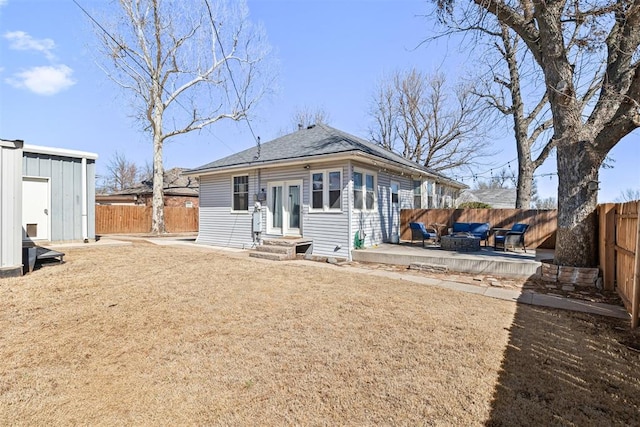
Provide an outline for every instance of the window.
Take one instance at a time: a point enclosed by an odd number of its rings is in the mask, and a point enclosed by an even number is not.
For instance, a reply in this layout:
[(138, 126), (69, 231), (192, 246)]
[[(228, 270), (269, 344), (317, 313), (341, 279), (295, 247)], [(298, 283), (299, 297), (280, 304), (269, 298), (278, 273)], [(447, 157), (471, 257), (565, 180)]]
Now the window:
[(371, 211), (374, 207), (374, 179), (373, 175), (367, 175), (369, 174), (365, 175), (366, 179), (366, 209)]
[(310, 211), (341, 211), (342, 185), (341, 171), (316, 171), (311, 173), (311, 207)]
[(358, 171), (354, 171), (353, 175), (354, 195), (354, 206), (356, 209), (371, 210), (375, 209), (375, 178), (373, 174)]
[(435, 207), (434, 205), (433, 196), (433, 183), (429, 181), (427, 183), (427, 208), (431, 209)]
[(233, 190), (232, 211), (248, 211), (249, 193), (249, 189), (248, 187), (249, 179), (248, 175), (244, 176), (239, 176), (233, 177)]
[(354, 207), (358, 209), (363, 209), (363, 190), (362, 186), (363, 178), (363, 174), (360, 172), (354, 172), (353, 176), (354, 194)]
[(418, 180), (414, 180), (413, 183), (414, 204), (413, 208), (417, 209), (422, 207), (422, 182)]
[(341, 172), (337, 171), (329, 172), (329, 209), (341, 209), (341, 191), (342, 187), (341, 176)]
[(399, 184), (395, 182), (391, 182), (391, 203), (394, 204), (398, 204), (399, 200), (399, 195), (398, 197), (399, 191)]
[(324, 173), (312, 173), (312, 209), (323, 209), (324, 204), (323, 201), (324, 187), (323, 185)]

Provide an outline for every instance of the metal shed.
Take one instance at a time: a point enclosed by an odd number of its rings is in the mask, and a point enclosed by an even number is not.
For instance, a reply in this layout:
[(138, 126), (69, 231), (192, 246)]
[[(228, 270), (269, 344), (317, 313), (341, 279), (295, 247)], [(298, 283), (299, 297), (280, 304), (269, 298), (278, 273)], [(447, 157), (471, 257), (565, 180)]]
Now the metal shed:
[(25, 144), (23, 150), (22, 187), (23, 191), (22, 216), (23, 241), (38, 243), (43, 242), (58, 242), (87, 241), (95, 239), (95, 162), (98, 156), (94, 153), (65, 149), (37, 146)]
[(22, 174), (22, 157), (23, 141), (9, 141), (0, 139), (0, 277), (17, 276), (22, 274), (21, 214), (22, 208), (21, 198), (22, 194), (21, 178)]

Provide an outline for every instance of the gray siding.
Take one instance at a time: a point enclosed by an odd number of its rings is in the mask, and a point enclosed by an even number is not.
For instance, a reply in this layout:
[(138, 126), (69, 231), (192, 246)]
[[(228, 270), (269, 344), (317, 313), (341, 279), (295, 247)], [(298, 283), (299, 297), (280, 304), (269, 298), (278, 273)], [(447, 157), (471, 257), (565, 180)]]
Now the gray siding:
[[(392, 180), (399, 183), (399, 209), (412, 208), (413, 198), (412, 181), (410, 177), (395, 175), (383, 170), (376, 170), (375, 166), (354, 163), (352, 167), (373, 173), (376, 177), (376, 211), (355, 211), (349, 204), (352, 199), (352, 168), (348, 161), (314, 164), (308, 170), (301, 165), (255, 170), (249, 172), (249, 190), (251, 211), (255, 194), (261, 191), (268, 192), (268, 184), (272, 182), (302, 181), (302, 198), (301, 233), (302, 237), (313, 239), (313, 254), (320, 256), (333, 256), (341, 258), (349, 258), (349, 252), (353, 247), (354, 234), (359, 230), (365, 233), (365, 246), (368, 247), (389, 241), (393, 230), (392, 222), (400, 212), (394, 213), (391, 204), (390, 184)], [(198, 242), (226, 247), (245, 248), (251, 247), (253, 242), (251, 212), (238, 213), (231, 211), (231, 196), (232, 174), (202, 175), (200, 183), (200, 226)], [(342, 170), (342, 210), (338, 212), (310, 212), (311, 196), (311, 175), (314, 171)], [(263, 238), (274, 238), (280, 236), (267, 234), (269, 204), (264, 201), (262, 210), (263, 222)], [(350, 210), (354, 214), (349, 222)]]
[[(55, 156), (45, 154), (25, 152), (23, 156), (23, 176), (50, 178), (50, 204), (51, 208), (50, 217), (51, 228), (50, 241), (63, 241), (82, 240), (82, 162), (80, 158), (75, 158)], [(95, 161), (87, 159), (87, 188), (88, 220), (88, 238), (95, 239)]]
[[(356, 163), (353, 168), (371, 172), (376, 175), (376, 199), (377, 211), (360, 211), (354, 209), (351, 236), (355, 236), (356, 231), (364, 232), (365, 236), (364, 247), (374, 246), (385, 242), (389, 242), (393, 231), (393, 221), (396, 220), (399, 228), (399, 210), (410, 208), (413, 202), (412, 180), (410, 177), (392, 174), (383, 170), (375, 170), (372, 166), (366, 165), (361, 165)], [(399, 186), (398, 201), (398, 212), (394, 212), (392, 208), (391, 197), (391, 181), (398, 182)]]
[[(231, 212), (232, 186), (232, 174), (223, 174), (225, 175), (205, 176), (201, 177), (200, 188), (199, 228), (198, 243), (227, 247), (240, 248), (250, 247), (252, 243), (252, 220), (250, 212)], [(255, 173), (249, 173), (249, 193), (250, 209), (252, 204), (252, 196), (256, 191)]]
[[(249, 178), (250, 210), (253, 203), (253, 195), (261, 191), (268, 191), (269, 182), (281, 182), (302, 181), (301, 237), (313, 239), (313, 255), (347, 258), (349, 253), (349, 243), (346, 187), (349, 179), (345, 166), (334, 162), (330, 163), (315, 165), (310, 169), (306, 169), (301, 165), (250, 171)], [(251, 213), (237, 213), (231, 211), (231, 174), (201, 176), (200, 187), (200, 227), (198, 241), (200, 243), (229, 247), (250, 248), (253, 242)], [(343, 190), (342, 195), (342, 212), (309, 212), (312, 170), (342, 169)], [(263, 223), (263, 238), (279, 237), (267, 234), (268, 207), (266, 201), (262, 207)]]
[[(346, 162), (332, 162), (328, 163), (314, 164), (310, 171), (305, 171), (305, 179), (303, 195), (303, 233), (304, 237), (313, 239), (313, 255), (343, 258), (348, 258), (351, 245), (349, 235), (348, 200), (349, 176)], [(340, 170), (342, 179), (341, 212), (310, 212), (309, 208), (311, 204), (311, 173), (319, 170)]]

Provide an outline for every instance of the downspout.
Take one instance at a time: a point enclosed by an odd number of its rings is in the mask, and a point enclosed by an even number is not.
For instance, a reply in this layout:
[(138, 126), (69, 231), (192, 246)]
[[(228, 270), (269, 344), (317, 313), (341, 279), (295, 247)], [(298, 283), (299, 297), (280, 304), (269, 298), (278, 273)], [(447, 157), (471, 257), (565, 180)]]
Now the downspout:
[(88, 209), (87, 202), (88, 204), (87, 191), (87, 160), (84, 156), (81, 160), (81, 164), (82, 170), (81, 174), (82, 188), (81, 192), (82, 194), (82, 238), (84, 243), (88, 243)]
[(352, 260), (352, 250), (354, 250), (352, 234), (353, 230), (352, 226), (353, 206), (353, 201), (352, 180), (353, 178), (352, 163), (350, 159), (347, 166), (348, 182), (347, 188), (348, 194), (348, 234), (347, 238), (348, 244), (348, 261), (351, 262)]

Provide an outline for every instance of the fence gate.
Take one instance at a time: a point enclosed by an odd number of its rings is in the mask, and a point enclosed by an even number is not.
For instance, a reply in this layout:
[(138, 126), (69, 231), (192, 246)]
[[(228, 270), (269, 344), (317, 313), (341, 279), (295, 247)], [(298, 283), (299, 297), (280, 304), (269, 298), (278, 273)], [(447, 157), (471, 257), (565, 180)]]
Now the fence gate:
[(634, 201), (625, 203), (612, 204), (612, 203), (598, 205), (599, 231), (599, 244), (600, 266), (603, 273), (604, 288), (608, 290), (617, 290), (626, 308), (632, 314), (632, 328), (638, 327), (640, 312), (640, 223), (637, 218), (640, 210), (640, 201)]

